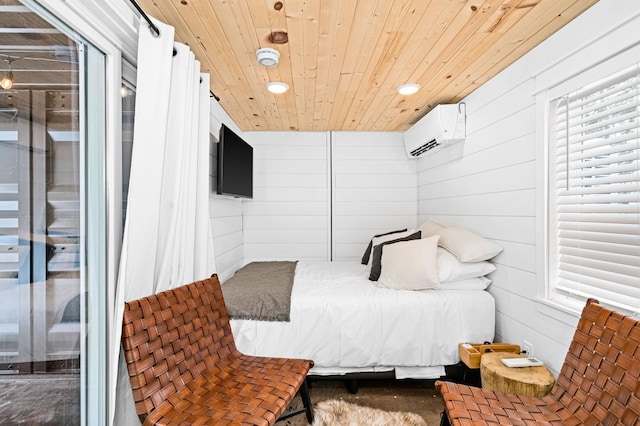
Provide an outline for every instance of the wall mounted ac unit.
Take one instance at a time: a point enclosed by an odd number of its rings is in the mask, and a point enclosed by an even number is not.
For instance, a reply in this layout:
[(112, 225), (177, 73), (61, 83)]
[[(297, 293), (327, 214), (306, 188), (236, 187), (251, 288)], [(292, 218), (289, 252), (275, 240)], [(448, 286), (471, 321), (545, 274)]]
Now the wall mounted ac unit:
[(466, 137), (466, 110), (464, 102), (457, 104), (442, 104), (438, 105), (429, 112), (404, 133), (404, 141), (406, 150), (408, 155), (413, 158), (419, 157), (435, 148), (447, 146), (464, 141)]

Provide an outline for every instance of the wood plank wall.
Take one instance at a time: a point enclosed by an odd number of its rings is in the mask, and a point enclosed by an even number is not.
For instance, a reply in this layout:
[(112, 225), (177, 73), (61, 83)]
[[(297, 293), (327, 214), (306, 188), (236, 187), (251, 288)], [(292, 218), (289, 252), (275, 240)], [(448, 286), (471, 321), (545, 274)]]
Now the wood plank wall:
[(244, 209), (244, 263), (256, 260), (311, 260), (326, 259), (329, 245), (329, 195), (327, 134), (320, 132), (245, 132), (244, 136), (254, 149), (254, 199), (243, 201)]
[(415, 226), (417, 209), (416, 161), (408, 158), (405, 152), (401, 133), (384, 132), (247, 132), (243, 134), (254, 148), (254, 199), (243, 201), (244, 261), (276, 259), (321, 260), (331, 259), (339, 260), (360, 258), (371, 235), (393, 229)]
[[(419, 159), (419, 199), (420, 221), (429, 217), (444, 225), (456, 225), (466, 228), (495, 241), (505, 249), (493, 261), (499, 267), (492, 276), (493, 282), (489, 289), (496, 299), (497, 315), (496, 341), (506, 341), (522, 345), (523, 336), (530, 335), (534, 330), (526, 330), (530, 313), (526, 301), (536, 297), (536, 173), (535, 98), (531, 97), (534, 87), (531, 79), (526, 78), (513, 81), (491, 82), (466, 99), (467, 109), (467, 136), (461, 157), (447, 150)], [(557, 351), (562, 351), (555, 342)]]
[(243, 265), (243, 229), (242, 202), (228, 197), (214, 196), (210, 198), (210, 209), (216, 269), (221, 282), (226, 281), (238, 269)]
[(544, 275), (545, 157), (544, 96), (536, 93), (598, 63), (618, 51), (639, 42), (640, 8), (636, 5), (617, 3), (613, 0), (602, 0), (595, 6), (527, 55), (464, 99), (467, 106), (467, 136), (462, 157), (443, 151), (419, 160), (419, 221), (429, 216), (445, 224), (463, 226), (498, 242), (505, 250), (493, 260), (499, 265), (489, 289), (496, 301), (496, 340), (521, 344), (526, 340), (533, 344), (535, 356), (544, 361), (557, 373), (564, 359), (577, 322), (577, 316), (554, 308), (543, 302), (545, 279)]
[(332, 132), (332, 180), (333, 186), (332, 231), (333, 239), (332, 260), (360, 259), (369, 241), (373, 235), (397, 229), (416, 227), (417, 203), (417, 180), (416, 169), (417, 161), (408, 157), (404, 148), (403, 134), (399, 132)]

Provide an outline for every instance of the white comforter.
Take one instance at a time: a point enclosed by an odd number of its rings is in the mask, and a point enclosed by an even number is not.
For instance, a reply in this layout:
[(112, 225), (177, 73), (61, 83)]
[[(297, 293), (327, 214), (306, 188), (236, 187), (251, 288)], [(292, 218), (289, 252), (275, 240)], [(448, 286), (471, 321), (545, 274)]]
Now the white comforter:
[(355, 262), (298, 262), (292, 296), (290, 322), (274, 322), (243, 320), (230, 320), (237, 347), (241, 352), (253, 355), (314, 359), (315, 365), (310, 374), (329, 375), (368, 371), (384, 371), (395, 369), (397, 378), (436, 378), (444, 373), (444, 366), (459, 362), (458, 343), (492, 341), (494, 336), (495, 311), (493, 297), (484, 290), (398, 290), (382, 288), (366, 278), (365, 266)]

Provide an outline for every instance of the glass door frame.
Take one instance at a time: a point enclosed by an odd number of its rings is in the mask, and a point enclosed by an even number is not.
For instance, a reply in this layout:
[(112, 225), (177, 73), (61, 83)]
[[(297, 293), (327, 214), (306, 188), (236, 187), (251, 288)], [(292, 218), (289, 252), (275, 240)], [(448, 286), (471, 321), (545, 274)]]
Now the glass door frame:
[(101, 32), (90, 18), (80, 14), (84, 11), (73, 10), (68, 3), (54, 0), (20, 0), (26, 5), (84, 47), (83, 61), (86, 71), (81, 77), (86, 93), (81, 100), (86, 113), (81, 120), (81, 140), (86, 149), (82, 154), (85, 188), (81, 201), (82, 216), (88, 220), (80, 225), (86, 233), (86, 245), (82, 251), (85, 256), (81, 262), (86, 268), (86, 275), (82, 281), (90, 284), (87, 303), (93, 308), (84, 314), (88, 322), (88, 334), (81, 386), (81, 424), (86, 425), (104, 425), (108, 423), (109, 391), (108, 359), (116, 344), (112, 342), (114, 302), (119, 260), (122, 242), (121, 111), (122, 51)]

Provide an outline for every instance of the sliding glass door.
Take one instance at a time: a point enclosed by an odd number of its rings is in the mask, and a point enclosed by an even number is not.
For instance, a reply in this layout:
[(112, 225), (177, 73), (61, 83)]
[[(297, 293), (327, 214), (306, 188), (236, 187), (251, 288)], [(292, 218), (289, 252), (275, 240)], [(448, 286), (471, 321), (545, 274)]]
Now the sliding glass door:
[(103, 362), (106, 337), (106, 267), (105, 100), (105, 62), (104, 55), (41, 11), (35, 11), (16, 1), (4, 1), (0, 7), (0, 28), (3, 34), (0, 44), (0, 135), (0, 387), (10, 404), (0, 404), (0, 419), (8, 419), (10, 423), (36, 424), (52, 420), (60, 424), (81, 424), (86, 401), (104, 394), (104, 368), (95, 366)]

